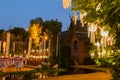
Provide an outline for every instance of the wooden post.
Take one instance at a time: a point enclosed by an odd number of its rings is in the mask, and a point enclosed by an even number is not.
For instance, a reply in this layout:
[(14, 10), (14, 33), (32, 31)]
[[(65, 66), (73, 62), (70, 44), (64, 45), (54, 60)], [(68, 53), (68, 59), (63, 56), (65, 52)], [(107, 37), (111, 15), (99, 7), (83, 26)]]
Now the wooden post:
[(32, 39), (33, 38), (29, 37), (28, 49), (28, 54), (27, 54), (29, 58), (31, 51)]
[(5, 56), (6, 48), (6, 43), (7, 42), (3, 41), (3, 53)]
[(51, 55), (50, 51), (51, 53), (51, 40), (49, 38), (49, 43), (48, 48), (49, 46), (48, 53), (48, 54), (49, 59)]
[(13, 43), (12, 51), (15, 52), (15, 40)]
[(56, 56), (58, 56), (58, 51), (59, 43), (58, 45), (59, 41), (59, 36), (57, 34), (57, 39), (56, 50)]
[(10, 40), (10, 33), (8, 31), (7, 35), (6, 48), (6, 54), (4, 55), (8, 55), (9, 53)]
[(44, 37), (44, 57), (46, 54), (46, 39)]
[(2, 41), (0, 41), (0, 53), (1, 51), (2, 47), (1, 49)]

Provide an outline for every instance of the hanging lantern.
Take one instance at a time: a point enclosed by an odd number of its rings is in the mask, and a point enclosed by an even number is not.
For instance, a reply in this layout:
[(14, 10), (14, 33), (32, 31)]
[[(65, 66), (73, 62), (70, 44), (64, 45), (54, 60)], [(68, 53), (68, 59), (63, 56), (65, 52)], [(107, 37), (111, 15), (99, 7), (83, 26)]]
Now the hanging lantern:
[(118, 30), (120, 30), (120, 22), (117, 26)]
[(80, 18), (82, 24), (83, 21), (83, 17), (84, 17), (82, 13), (80, 13)]
[(88, 29), (88, 38), (90, 35), (90, 43), (94, 43), (95, 41), (95, 33), (97, 29), (96, 25), (94, 24), (90, 24), (89, 28)]
[(110, 46), (113, 45), (114, 41), (113, 37), (111, 36), (110, 35), (107, 39), (108, 46), (109, 44)]
[(76, 13), (74, 13), (74, 15), (72, 19), (73, 19), (75, 26), (77, 23), (77, 21), (78, 17)]
[(96, 8), (96, 11), (100, 10), (101, 6), (101, 3), (99, 3)]
[(95, 53), (91, 53), (90, 55), (92, 59), (95, 57)]
[(103, 38), (102, 42), (102, 46), (103, 48), (107, 46), (108, 33), (109, 32), (102, 29), (101, 34), (102, 38), (103, 36), (102, 40)]
[(100, 49), (100, 43), (98, 42), (94, 44), (97, 46), (97, 50), (99, 53)]
[(104, 48), (102, 51), (102, 56), (103, 58), (106, 54), (106, 50)]
[(80, 20), (83, 20), (83, 16), (84, 17), (88, 14), (86, 12), (82, 13), (84, 14), (80, 13)]
[(82, 22), (84, 22), (83, 19), (87, 14), (86, 12), (82, 13), (84, 14), (80, 13), (80, 20), (83, 26), (84, 23)]
[(73, 0), (63, 0), (63, 5), (64, 9), (66, 9), (70, 7), (71, 9), (72, 1)]
[(101, 32), (101, 36), (106, 37), (108, 36), (108, 31), (102, 30)]
[(102, 56), (102, 55), (99, 51), (98, 53), (98, 58), (101, 58)]

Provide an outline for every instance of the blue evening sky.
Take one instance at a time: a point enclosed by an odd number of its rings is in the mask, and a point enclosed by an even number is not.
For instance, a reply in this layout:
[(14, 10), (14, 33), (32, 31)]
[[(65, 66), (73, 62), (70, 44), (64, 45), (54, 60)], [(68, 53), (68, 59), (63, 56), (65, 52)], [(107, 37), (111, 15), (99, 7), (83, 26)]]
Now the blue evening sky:
[(63, 28), (62, 26), (62, 31), (68, 30), (66, 29), (69, 27), (70, 21), (69, 15), (73, 16), (72, 15), (72, 13), (70, 9), (64, 9), (62, 4), (62, 0), (0, 0), (0, 29), (3, 29), (8, 30), (11, 26), (11, 28), (18, 27), (22, 27), (26, 29), (28, 28), (30, 20), (33, 19), (38, 18), (36, 17), (41, 17), (43, 20), (44, 21), (53, 19), (54, 20), (58, 19), (58, 21), (62, 22)]

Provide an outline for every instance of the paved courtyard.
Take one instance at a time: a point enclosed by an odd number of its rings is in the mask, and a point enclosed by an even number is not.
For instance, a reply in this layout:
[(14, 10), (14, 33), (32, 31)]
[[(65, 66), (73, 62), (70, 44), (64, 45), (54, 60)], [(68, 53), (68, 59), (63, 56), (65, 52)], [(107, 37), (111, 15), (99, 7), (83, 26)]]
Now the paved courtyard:
[(68, 75), (61, 76), (51, 77), (38, 79), (33, 79), (36, 80), (110, 80), (111, 79), (110, 74), (111, 73), (100, 72), (96, 72), (96, 73), (82, 74)]

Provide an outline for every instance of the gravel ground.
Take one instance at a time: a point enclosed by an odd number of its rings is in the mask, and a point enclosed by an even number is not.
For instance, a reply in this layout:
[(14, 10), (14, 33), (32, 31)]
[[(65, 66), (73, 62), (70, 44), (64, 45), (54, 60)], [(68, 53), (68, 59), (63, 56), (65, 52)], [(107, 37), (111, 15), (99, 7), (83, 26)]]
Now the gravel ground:
[(34, 79), (35, 80), (110, 80), (111, 79), (110, 74), (111, 73), (100, 72), (96, 72), (96, 73), (82, 74), (68, 75), (61, 76), (51, 77), (46, 78)]

